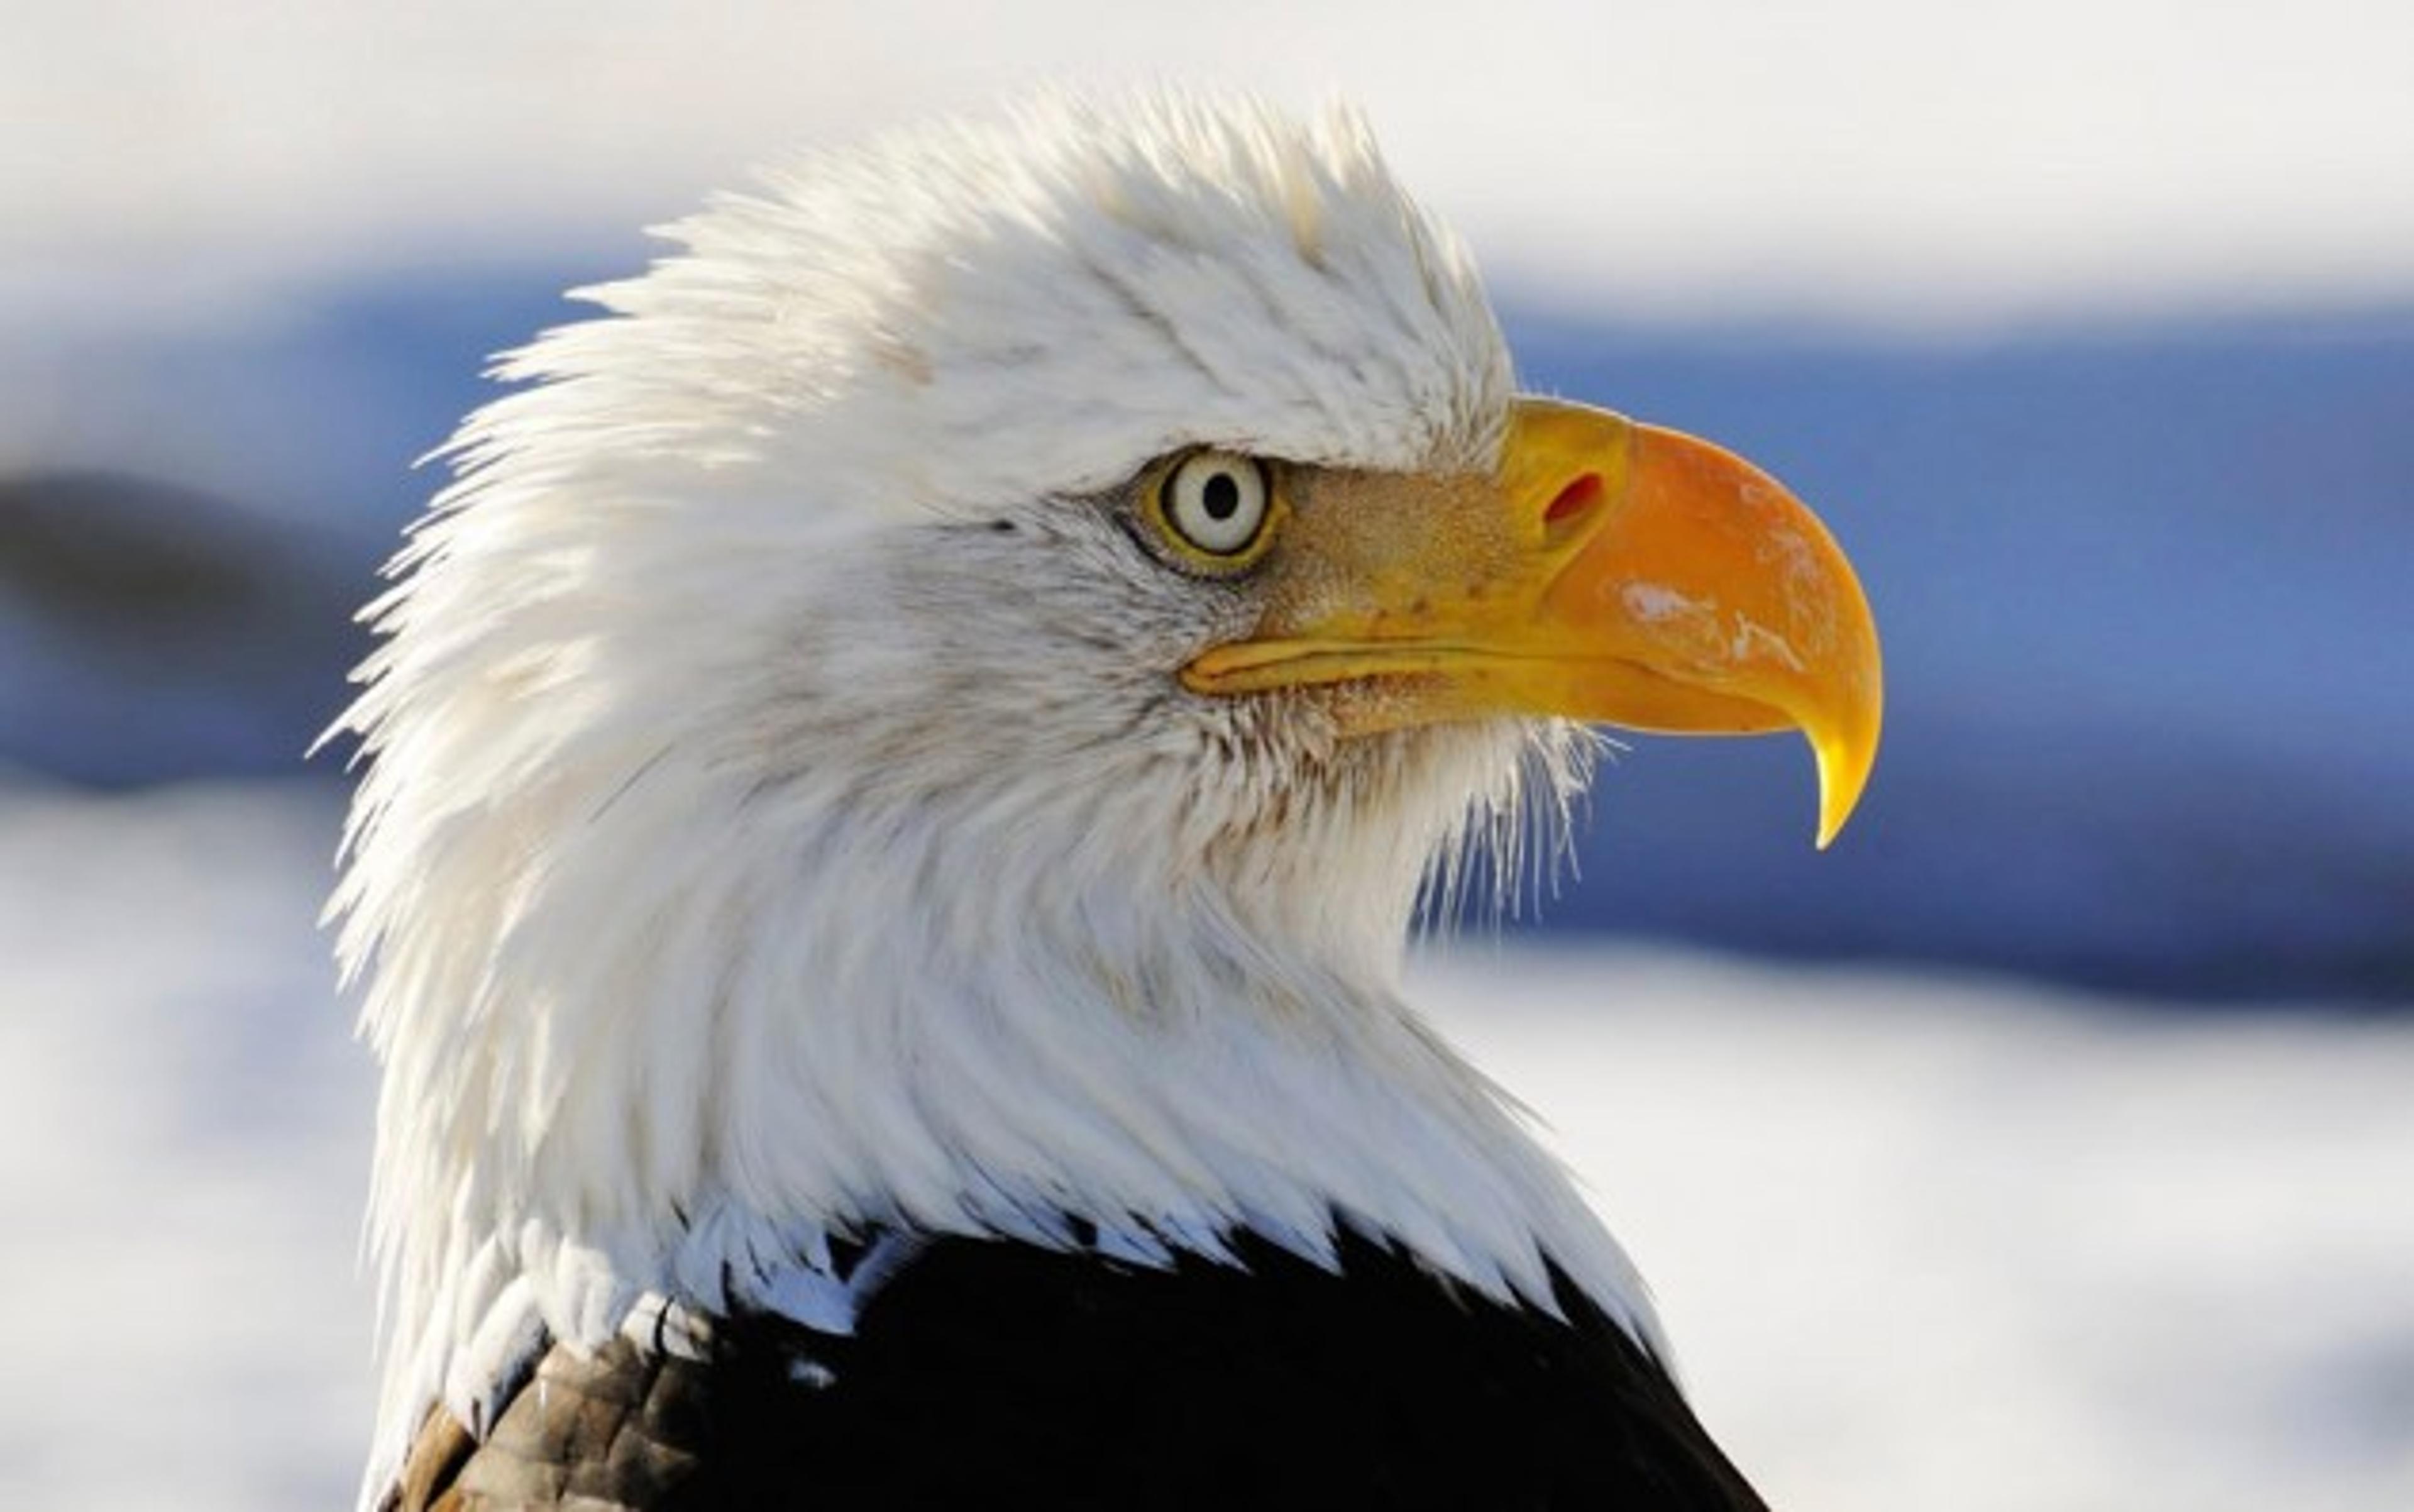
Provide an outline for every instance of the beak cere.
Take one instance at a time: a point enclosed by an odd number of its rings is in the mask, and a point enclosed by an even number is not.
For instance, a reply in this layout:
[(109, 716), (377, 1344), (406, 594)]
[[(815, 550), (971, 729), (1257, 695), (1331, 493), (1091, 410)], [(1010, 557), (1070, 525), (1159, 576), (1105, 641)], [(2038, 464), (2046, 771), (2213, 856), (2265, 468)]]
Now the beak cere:
[(1822, 782), (1818, 844), (1829, 843), (1854, 809), (1875, 756), (1883, 708), (1881, 659), (1871, 613), (1850, 565), (1818, 519), (1777, 483), (1736, 457), (1702, 441), (1580, 406), (1527, 397), (1514, 404), (1498, 468), (1489, 478), (1332, 472), (1303, 477), (1290, 522), (1265, 561), (1265, 612), (1250, 637), (1207, 650), (1182, 671), (1192, 692), (1224, 696), (1349, 683), (1366, 687), (1337, 706), (1349, 734), (1503, 714), (1553, 715), (1661, 733), (1731, 735), (1798, 728), (1812, 744)]

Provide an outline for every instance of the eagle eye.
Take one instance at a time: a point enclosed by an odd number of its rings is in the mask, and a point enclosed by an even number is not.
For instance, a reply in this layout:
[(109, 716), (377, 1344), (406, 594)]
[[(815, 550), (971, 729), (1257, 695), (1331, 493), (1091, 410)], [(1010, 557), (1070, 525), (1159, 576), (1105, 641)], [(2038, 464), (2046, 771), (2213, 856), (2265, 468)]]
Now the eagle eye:
[(1164, 470), (1145, 501), (1152, 524), (1181, 558), (1213, 572), (1228, 572), (1253, 561), (1270, 539), (1276, 509), (1267, 468), (1255, 458), (1228, 452), (1204, 450), (1185, 454)]

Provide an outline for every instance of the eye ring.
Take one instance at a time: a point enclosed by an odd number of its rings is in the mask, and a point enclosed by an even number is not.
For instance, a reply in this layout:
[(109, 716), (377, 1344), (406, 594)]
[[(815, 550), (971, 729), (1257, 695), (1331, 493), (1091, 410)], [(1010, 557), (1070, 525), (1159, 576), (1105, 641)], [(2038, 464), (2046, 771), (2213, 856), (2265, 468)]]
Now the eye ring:
[(1148, 514), (1163, 539), (1184, 558), (1212, 571), (1229, 572), (1255, 560), (1271, 539), (1278, 503), (1266, 466), (1259, 460), (1242, 454), (1208, 449), (1185, 454), (1166, 467), (1148, 495)]

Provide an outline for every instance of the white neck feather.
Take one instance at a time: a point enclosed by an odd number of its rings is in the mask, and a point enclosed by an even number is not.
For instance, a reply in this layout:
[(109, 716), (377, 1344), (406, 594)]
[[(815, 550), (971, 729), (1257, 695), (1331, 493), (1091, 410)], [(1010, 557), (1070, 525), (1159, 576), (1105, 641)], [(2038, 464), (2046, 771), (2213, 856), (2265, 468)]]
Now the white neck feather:
[[(388, 933), (367, 1023), (387, 1062), (374, 1215), (397, 1324), (382, 1415), (386, 1462), (439, 1395), (472, 1424), (536, 1332), (591, 1344), (609, 1337), (648, 1293), (692, 1308), (779, 1307), (835, 1236), (875, 1224), (1064, 1243), (1066, 1218), (1087, 1220), (1131, 1254), (1220, 1250), (1218, 1236), (1245, 1226), (1311, 1258), (1326, 1255), (1336, 1218), (1402, 1244), (1437, 1270), (1495, 1297), (1552, 1307), (1545, 1258), (1656, 1348), (1650, 1306), (1627, 1259), (1494, 1089), (1427, 1030), (1396, 996), (1398, 966), (1418, 870), (1457, 816), (1396, 803), (1388, 829), (1356, 826), (1356, 845), (1291, 844), (1225, 868), (1163, 877), (1168, 816), (1148, 786), (1080, 786), (1014, 806), (1005, 834), (954, 811), (836, 813), (809, 784), (782, 795), (716, 794), (673, 756), (607, 789), (566, 772), (533, 785), (511, 805), (520, 820), (441, 858), (416, 880), (426, 915)], [(1469, 731), (1425, 750), (1435, 766), (1498, 765), (1508, 738)], [(514, 867), (496, 857), (541, 834), (553, 848)], [(1468, 778), (1435, 771), (1422, 787), (1464, 794)]]

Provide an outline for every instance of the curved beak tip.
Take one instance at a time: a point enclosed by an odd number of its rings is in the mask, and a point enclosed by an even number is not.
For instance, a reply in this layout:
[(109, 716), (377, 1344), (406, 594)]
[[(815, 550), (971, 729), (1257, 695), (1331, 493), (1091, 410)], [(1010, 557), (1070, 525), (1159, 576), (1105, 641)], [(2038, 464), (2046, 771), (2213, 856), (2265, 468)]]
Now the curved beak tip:
[(1841, 831), (1857, 801), (1857, 792), (1853, 790), (1853, 786), (1839, 780), (1834, 768), (1823, 760), (1820, 770), (1820, 814), (1814, 840), (1815, 848), (1823, 852), (1828, 849)]
[(1820, 793), (1819, 819), (1815, 836), (1815, 847), (1823, 851), (1829, 848), (1857, 807), (1873, 767), (1878, 742), (1876, 719), (1872, 718), (1852, 729), (1805, 730), (1817, 764)]

